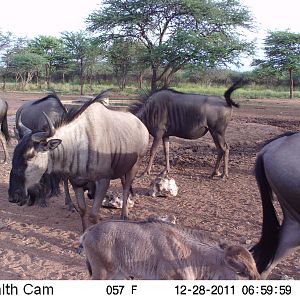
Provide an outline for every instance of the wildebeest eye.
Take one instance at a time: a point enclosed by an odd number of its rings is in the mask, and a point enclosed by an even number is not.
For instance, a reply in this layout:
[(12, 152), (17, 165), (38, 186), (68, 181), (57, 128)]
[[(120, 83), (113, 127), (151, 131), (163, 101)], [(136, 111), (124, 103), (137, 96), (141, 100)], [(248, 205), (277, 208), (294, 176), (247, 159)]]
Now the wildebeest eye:
[(35, 156), (35, 152), (34, 148), (32, 148), (28, 151), (27, 152), (25, 156), (26, 160), (30, 160)]

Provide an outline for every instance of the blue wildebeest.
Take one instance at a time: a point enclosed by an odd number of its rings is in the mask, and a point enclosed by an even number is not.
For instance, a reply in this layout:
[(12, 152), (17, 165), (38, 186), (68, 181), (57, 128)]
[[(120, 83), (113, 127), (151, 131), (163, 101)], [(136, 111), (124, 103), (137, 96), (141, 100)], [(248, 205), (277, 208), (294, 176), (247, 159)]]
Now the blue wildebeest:
[[(26, 127), (30, 131), (34, 130), (41, 131), (47, 128), (47, 122), (42, 112), (45, 112), (54, 124), (59, 122), (64, 117), (67, 112), (66, 108), (63, 105), (58, 97), (55, 93), (51, 93), (41, 99), (29, 101), (25, 103), (17, 110), (16, 115), (16, 134), (19, 141), (27, 132)], [(20, 126), (20, 120), (24, 126)]]
[(0, 100), (0, 141), (2, 145), (4, 153), (4, 161), (2, 162), (6, 163), (8, 161), (9, 157), (9, 155), (7, 147), (7, 142), (9, 142), (10, 138), (8, 129), (7, 116), (8, 106), (7, 102), (1, 99)]
[[(83, 231), (87, 227), (86, 217), (86, 207), (83, 186), (90, 182), (95, 182), (95, 196), (92, 209), (89, 218), (91, 222), (96, 223), (99, 209), (106, 192), (109, 186), (110, 180), (124, 177), (122, 217), (128, 217), (127, 200), (131, 185), (137, 172), (141, 158), (147, 150), (149, 139), (149, 134), (143, 123), (131, 113), (108, 110), (102, 103), (95, 102), (105, 96), (106, 92), (102, 92), (95, 98), (87, 102), (74, 114), (67, 114), (61, 125), (56, 128), (45, 113), (48, 125), (47, 131), (26, 134), (16, 147), (14, 153), (11, 177), (20, 176), (19, 192), (26, 198), (28, 189), (36, 184), (44, 173), (58, 172), (67, 175), (74, 189), (82, 222)], [(13, 195), (16, 187), (10, 186)], [(14, 184), (15, 180), (10, 180), (10, 184)]]
[(86, 255), (87, 266), (92, 279), (102, 279), (106, 280), (117, 279), (157, 279), (178, 280), (239, 279), (259, 279), (254, 259), (246, 248), (236, 245), (229, 245), (203, 231), (184, 227), (165, 222), (151, 221), (135, 221), (105, 220), (87, 229), (80, 239)]
[[(28, 101), (19, 108), (16, 113), (16, 127), (15, 134), (19, 142), (24, 136), (32, 131), (42, 131), (46, 129), (48, 125), (43, 113), (46, 113), (47, 115), (54, 124), (59, 123), (66, 114), (67, 111), (61, 102), (58, 96), (54, 93), (51, 93), (41, 99)], [(29, 199), (21, 199), (17, 193), (13, 193), (15, 197), (10, 197), (11, 201), (22, 205), (26, 203), (29, 205), (37, 204), (41, 207), (47, 207), (46, 198), (48, 193), (50, 197), (59, 193), (59, 186), (60, 176), (52, 173), (53, 174), (44, 174), (41, 179), (40, 183), (29, 189)], [(73, 204), (70, 197), (67, 184), (67, 179), (64, 179), (66, 205), (68, 205), (69, 210), (73, 210)]]
[(144, 123), (154, 139), (150, 151), (150, 159), (146, 171), (149, 175), (160, 140), (164, 141), (163, 142), (166, 164), (165, 172), (169, 172), (170, 168), (169, 161), (169, 137), (174, 136), (187, 139), (197, 139), (203, 136), (209, 131), (215, 143), (218, 155), (214, 170), (211, 176), (220, 176), (219, 168), (222, 157), (224, 160), (224, 169), (222, 176), (228, 177), (229, 147), (225, 140), (225, 132), (232, 115), (232, 106), (239, 107), (231, 98), (231, 93), (240, 86), (240, 81), (231, 86), (224, 95), (226, 101), (219, 97), (195, 94), (183, 93), (168, 89), (157, 91), (141, 103), (131, 105), (130, 110), (133, 113)]
[[(287, 133), (270, 142), (262, 148), (257, 157), (255, 169), (255, 174), (262, 200), (263, 217), (262, 234), (260, 240), (251, 250), (256, 261), (259, 273), (262, 273), (262, 278), (267, 278), (271, 271), (280, 261), (294, 250), (300, 247), (300, 186), (299, 182), (300, 174), (300, 165), (299, 161), (300, 149), (300, 133)], [(281, 225), (279, 221), (273, 203), (273, 193), (276, 195), (281, 207), (283, 214), (283, 220)]]

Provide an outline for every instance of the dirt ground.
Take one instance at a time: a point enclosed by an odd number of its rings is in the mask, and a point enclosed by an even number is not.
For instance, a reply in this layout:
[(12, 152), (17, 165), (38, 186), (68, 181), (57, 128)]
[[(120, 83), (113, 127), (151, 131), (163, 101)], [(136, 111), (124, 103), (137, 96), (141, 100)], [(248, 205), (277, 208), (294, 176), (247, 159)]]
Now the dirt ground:
[[(142, 219), (152, 214), (161, 215), (176, 215), (177, 223), (217, 233), (222, 239), (249, 247), (258, 241), (260, 235), (262, 220), (261, 202), (253, 173), (255, 158), (265, 141), (287, 131), (297, 131), (300, 127), (300, 100), (252, 100), (240, 101), (241, 109), (234, 109), (232, 120), (227, 130), (226, 136), (231, 148), (229, 166), (229, 180), (209, 179), (216, 157), (214, 145), (210, 136), (194, 141), (171, 138), (171, 176), (175, 179), (180, 191), (176, 198), (153, 198), (147, 194), (151, 182), (162, 169), (164, 162), (162, 151), (157, 156), (153, 173), (150, 177), (137, 178), (134, 183), (135, 196), (135, 205), (130, 211), (130, 219)], [(10, 168), (10, 164), (0, 164), (0, 256), (1, 262), (0, 279), (88, 279), (84, 258), (75, 252), (81, 232), (81, 222), (78, 213), (66, 210), (62, 196), (48, 200), (48, 208), (21, 206), (9, 203), (7, 194)], [(300, 255), (299, 251), (284, 260), (272, 273), (271, 279), (300, 279)], [(15, 111), (24, 101), (41, 98), (42, 94), (0, 93), (0, 97), (9, 102), (9, 126), (13, 129)], [(121, 210), (101, 208), (99, 214), (103, 218), (118, 218)], [(120, 180), (111, 182), (111, 190), (120, 191)], [(9, 148), (11, 155), (16, 143), (14, 139)], [(70, 96), (62, 96), (63, 101), (77, 98)], [(147, 155), (139, 173), (146, 167)], [(0, 147), (0, 160), (4, 159), (2, 147)]]

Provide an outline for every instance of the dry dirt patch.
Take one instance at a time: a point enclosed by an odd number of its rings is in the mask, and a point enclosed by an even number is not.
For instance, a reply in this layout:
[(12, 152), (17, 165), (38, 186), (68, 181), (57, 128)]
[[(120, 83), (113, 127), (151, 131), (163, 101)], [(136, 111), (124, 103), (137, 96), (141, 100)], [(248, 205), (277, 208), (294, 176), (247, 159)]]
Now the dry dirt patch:
[[(262, 219), (260, 198), (253, 174), (253, 168), (256, 155), (266, 140), (286, 131), (296, 131), (300, 126), (300, 106), (297, 101), (279, 100), (259, 100), (250, 102), (243, 102), (240, 109), (234, 109), (233, 119), (227, 131), (227, 140), (231, 147), (228, 180), (209, 179), (216, 157), (212, 140), (209, 135), (201, 139), (194, 141), (171, 138), (171, 174), (180, 189), (176, 198), (151, 198), (147, 192), (151, 181), (162, 169), (164, 159), (161, 150), (157, 157), (153, 174), (149, 177), (136, 178), (134, 188), (136, 193), (135, 206), (130, 212), (130, 219), (143, 219), (151, 214), (176, 216), (179, 224), (200, 228), (217, 234), (225, 240), (247, 246), (255, 243), (259, 239)], [(75, 253), (81, 231), (80, 216), (65, 209), (63, 196), (48, 200), (49, 207), (45, 208), (18, 206), (8, 202), (7, 195), (10, 167), (9, 165), (0, 165), (0, 250), (1, 264), (0, 279), (88, 279), (84, 258)], [(279, 279), (289, 277), (300, 280), (300, 259), (299, 252), (286, 259), (273, 271), (272, 278)], [(38, 94), (2, 93), (1, 97), (9, 102), (9, 115), (10, 129), (12, 129), (16, 109), (26, 100), (40, 98)], [(101, 208), (99, 215), (103, 218), (119, 218), (120, 210)], [(112, 181), (111, 190), (120, 191), (120, 181)], [(14, 140), (9, 150), (12, 152), (16, 142)], [(140, 171), (146, 167), (147, 156)], [(0, 159), (2, 159), (3, 153), (1, 148)], [(72, 97), (61, 97), (66, 100)]]

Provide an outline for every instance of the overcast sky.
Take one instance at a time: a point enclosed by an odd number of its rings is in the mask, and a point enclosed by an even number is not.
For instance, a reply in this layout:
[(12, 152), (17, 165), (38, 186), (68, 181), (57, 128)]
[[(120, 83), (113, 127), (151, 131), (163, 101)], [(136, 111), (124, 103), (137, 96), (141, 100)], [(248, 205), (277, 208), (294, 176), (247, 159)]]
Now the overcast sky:
[[(9, 31), (13, 32), (16, 36), (20, 36), (32, 38), (41, 35), (47, 35), (58, 36), (63, 31), (77, 31), (81, 29), (85, 29), (85, 20), (90, 13), (98, 8), (102, 0), (9, 0), (1, 2), (0, 17), (0, 29), (2, 32)], [(258, 45), (261, 45), (261, 41), (269, 30), (285, 30), (289, 29), (293, 32), (300, 32), (300, 20), (299, 16), (300, 0), (240, 0), (241, 3), (249, 7), (257, 22), (258, 31), (250, 36), (258, 37)]]

